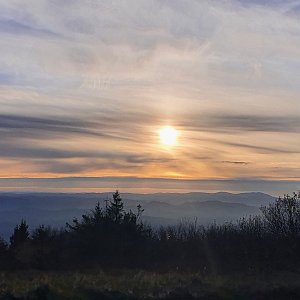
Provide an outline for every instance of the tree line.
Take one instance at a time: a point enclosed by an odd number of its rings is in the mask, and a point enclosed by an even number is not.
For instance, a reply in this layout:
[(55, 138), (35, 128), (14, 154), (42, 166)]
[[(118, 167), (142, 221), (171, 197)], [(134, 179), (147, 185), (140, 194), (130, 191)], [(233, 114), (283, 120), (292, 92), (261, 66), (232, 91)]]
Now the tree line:
[(261, 215), (240, 219), (235, 222), (220, 224), (214, 223), (208, 226), (203, 226), (193, 222), (181, 222), (175, 226), (167, 226), (156, 229), (142, 222), (141, 218), (143, 211), (142, 207), (138, 204), (136, 212), (125, 210), (123, 201), (118, 191), (112, 195), (112, 199), (104, 208), (98, 203), (90, 212), (83, 214), (81, 219), (75, 219), (61, 230), (42, 225), (30, 232), (27, 223), (23, 220), (15, 227), (8, 244), (0, 238), (0, 269), (5, 270), (35, 269), (48, 270), (63, 270), (101, 268), (135, 268), (159, 271), (195, 271), (203, 273), (250, 272), (268, 272), (278, 270), (287, 270), (291, 271), (299, 269), (300, 263), (300, 195), (295, 193), (291, 196), (287, 195), (266, 206), (261, 208)]

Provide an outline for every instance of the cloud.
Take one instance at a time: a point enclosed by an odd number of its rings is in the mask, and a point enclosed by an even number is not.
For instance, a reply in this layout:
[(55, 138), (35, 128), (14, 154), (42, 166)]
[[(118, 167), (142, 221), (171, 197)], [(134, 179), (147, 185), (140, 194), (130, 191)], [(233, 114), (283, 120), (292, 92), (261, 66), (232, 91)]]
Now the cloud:
[(246, 165), (251, 164), (249, 162), (239, 161), (222, 161), (221, 163), (227, 164), (242, 165)]
[(295, 132), (300, 133), (300, 121), (299, 117), (295, 115), (293, 116), (283, 115), (285, 116), (265, 116), (237, 115), (225, 115), (219, 116), (211, 120), (213, 126), (217, 128), (234, 129), (244, 131), (255, 131), (278, 132)]
[(295, 150), (286, 148), (287, 149), (281, 148), (282, 149), (278, 148), (267, 147), (255, 145), (246, 144), (230, 142), (219, 142), (225, 145), (232, 146), (238, 148), (244, 148), (248, 149), (253, 150), (259, 153), (267, 153), (273, 154), (271, 153), (291, 154), (295, 153), (298, 154), (299, 152), (299, 150)]
[[(82, 136), (90, 136), (117, 139), (128, 139), (125, 137), (119, 136), (115, 134), (109, 133), (109, 123), (105, 122), (109, 119), (103, 116), (102, 121), (86, 121), (80, 118), (69, 118), (65, 116), (61, 117), (57, 116), (47, 117), (38, 117), (14, 115), (0, 115), (0, 133), (2, 138), (10, 139), (20, 137), (28, 137), (38, 139), (42, 137), (43, 139), (52, 138), (65, 138), (73, 135)], [(118, 124), (113, 124), (113, 119), (109, 118), (114, 126), (118, 126)], [(120, 122), (126, 122), (126, 120), (120, 120)]]
[(49, 30), (40, 28), (35, 28), (30, 26), (11, 19), (6, 20), (4, 19), (0, 19), (0, 31), (1, 31), (5, 33), (19, 35), (28, 35), (37, 37), (41, 37), (45, 38), (50, 37), (58, 37), (59, 35)]
[(199, 118), (199, 116), (191, 114), (192, 115), (185, 116), (185, 120), (179, 124), (183, 127), (187, 127), (196, 130), (210, 131), (217, 132), (234, 132), (238, 131), (243, 132), (274, 132), (283, 133), (287, 132), (294, 133), (300, 133), (300, 119), (298, 115), (280, 115), (276, 116), (270, 115), (247, 115), (227, 114), (225, 113), (221, 115), (207, 115), (203, 117)]
[[(0, 125), (2, 173), (42, 176), (48, 172), (52, 174), (100, 175), (111, 173), (136, 176), (180, 176), (184, 178), (215, 177), (234, 177), (239, 166), (243, 176), (272, 176), (267, 172), (279, 161), (289, 166), (281, 173), (282, 177), (295, 176), (289, 165), (299, 166), (300, 109), (299, 104), (300, 88), (299, 33), (300, 35), (298, 4), (293, 1), (266, 0), (262, 1), (176, 1), (144, 0), (138, 1), (110, 0), (26, 1), (17, 0), (0, 2), (0, 78), (1, 106)], [(170, 151), (160, 147), (157, 131), (163, 125), (174, 125), (180, 132), (178, 146)], [(244, 163), (251, 162), (244, 168)]]
[(173, 159), (167, 156), (162, 156), (155, 154), (145, 153), (125, 152), (121, 150), (111, 151), (98, 151), (86, 149), (83, 151), (79, 151), (68, 149), (48, 147), (42, 147), (38, 145), (31, 146), (28, 144), (24, 145), (21, 143), (16, 143), (13, 145), (2, 143), (0, 143), (0, 157), (9, 158), (13, 158), (52, 159), (60, 159), (83, 158), (87, 159), (91, 158), (100, 159), (98, 158), (109, 160), (108, 164), (113, 162), (114, 159), (123, 161), (129, 164), (134, 164), (141, 165), (149, 163), (165, 163), (173, 161)]

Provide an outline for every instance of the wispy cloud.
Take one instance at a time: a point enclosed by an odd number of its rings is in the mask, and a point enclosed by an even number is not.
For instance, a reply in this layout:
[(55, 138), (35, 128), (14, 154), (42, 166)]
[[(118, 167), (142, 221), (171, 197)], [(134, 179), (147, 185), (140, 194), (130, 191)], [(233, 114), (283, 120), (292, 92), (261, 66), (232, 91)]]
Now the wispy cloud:
[(0, 19), (0, 30), (4, 33), (6, 33), (14, 35), (29, 35), (29, 36), (45, 38), (50, 37), (55, 37), (60, 36), (49, 30), (40, 28), (37, 28), (24, 24), (12, 19)]
[(228, 164), (243, 165), (248, 165), (249, 163), (250, 162), (238, 161), (222, 161), (222, 163)]
[(199, 115), (195, 114), (186, 115), (185, 118), (180, 125), (184, 127), (196, 130), (219, 132), (235, 132), (239, 131), (244, 132), (258, 132), (293, 133), (300, 133), (300, 119), (298, 115), (294, 114), (290, 115), (280, 115), (276, 116), (272, 115), (267, 115), (256, 114), (258, 115), (244, 114), (241, 115), (237, 114), (229, 114), (225, 113), (221, 115), (206, 115), (199, 119)]

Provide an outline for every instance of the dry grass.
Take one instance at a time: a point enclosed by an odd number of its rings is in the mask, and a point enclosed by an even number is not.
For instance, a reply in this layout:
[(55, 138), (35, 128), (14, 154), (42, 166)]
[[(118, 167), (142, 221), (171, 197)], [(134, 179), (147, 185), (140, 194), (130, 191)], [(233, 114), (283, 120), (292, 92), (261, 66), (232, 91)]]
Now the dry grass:
[[(141, 271), (131, 271), (122, 270), (107, 272), (100, 271), (94, 272), (44, 272), (32, 271), (9, 273), (2, 273), (0, 277), (0, 291), (1, 299), (184, 299), (295, 299), (299, 299), (300, 285), (300, 275), (288, 273), (269, 276), (241, 276), (240, 274), (235, 276), (205, 276), (196, 273), (192, 274), (172, 273), (159, 274)], [(266, 295), (274, 295), (270, 298)], [(287, 298), (277, 298), (281, 296)]]

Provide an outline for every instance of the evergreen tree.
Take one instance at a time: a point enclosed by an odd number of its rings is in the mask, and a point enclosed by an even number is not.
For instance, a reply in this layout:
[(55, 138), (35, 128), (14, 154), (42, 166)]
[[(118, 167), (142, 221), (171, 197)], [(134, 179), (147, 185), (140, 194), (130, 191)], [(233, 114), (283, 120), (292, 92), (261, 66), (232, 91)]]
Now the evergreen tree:
[(80, 223), (77, 218), (73, 218), (73, 224), (71, 224), (67, 222), (66, 225), (67, 229), (72, 230), (70, 231), (81, 232), (90, 231), (91, 229), (100, 228), (106, 220), (105, 214), (103, 212), (99, 202), (98, 202), (93, 210), (92, 210), (88, 213), (82, 215), (82, 219)]
[(10, 245), (9, 249), (14, 261), (15, 267), (21, 267), (21, 268), (30, 266), (31, 254), (30, 240), (29, 235), (28, 226), (25, 220), (22, 220), (20, 224), (15, 227), (12, 235), (10, 238)]
[(4, 238), (0, 237), (0, 271), (8, 266), (9, 266), (10, 261), (9, 258), (10, 258), (8, 254), (8, 248), (7, 243), (2, 239)]
[(90, 212), (83, 214), (81, 220), (74, 219), (72, 224), (66, 224), (70, 239), (70, 249), (74, 256), (78, 255), (88, 263), (93, 261), (102, 264), (116, 264), (122, 261), (132, 261), (131, 255), (136, 255), (136, 251), (141, 248), (143, 243), (149, 235), (149, 229), (144, 227), (144, 225), (138, 220), (144, 210), (139, 205), (137, 214), (133, 213), (131, 210), (127, 212), (124, 210), (123, 201), (118, 191), (113, 194), (111, 201), (103, 210), (99, 203)]
[(10, 249), (13, 250), (21, 246), (27, 241), (29, 240), (29, 235), (28, 226), (25, 220), (22, 220), (21, 223), (14, 228), (14, 232), (10, 238)]
[(117, 223), (119, 223), (122, 221), (123, 215), (123, 201), (118, 191), (118, 189), (113, 195), (113, 199), (110, 203), (109, 207), (107, 209), (107, 214), (110, 219)]
[(39, 269), (44, 269), (48, 267), (59, 266), (60, 254), (61, 250), (63, 241), (63, 233), (56, 230), (48, 226), (41, 225), (32, 232), (31, 239), (31, 265)]

